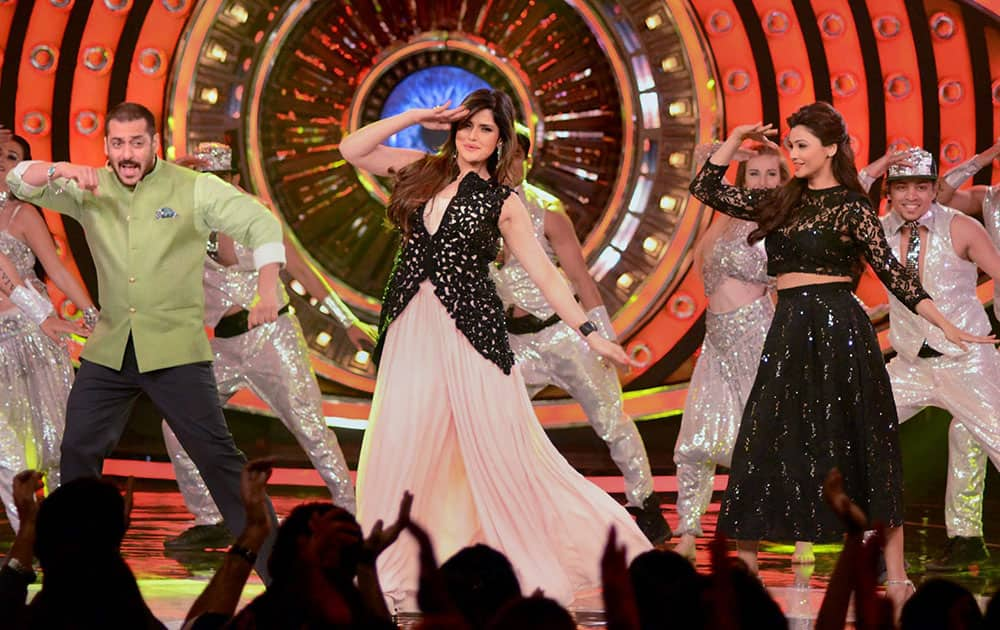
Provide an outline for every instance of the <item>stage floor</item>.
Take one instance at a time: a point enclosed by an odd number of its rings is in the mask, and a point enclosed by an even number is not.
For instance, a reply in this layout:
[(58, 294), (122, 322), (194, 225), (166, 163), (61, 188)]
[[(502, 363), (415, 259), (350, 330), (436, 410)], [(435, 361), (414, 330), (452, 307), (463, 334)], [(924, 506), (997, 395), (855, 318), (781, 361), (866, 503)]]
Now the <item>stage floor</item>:
[[(181, 554), (165, 552), (162, 543), (165, 537), (178, 534), (192, 523), (173, 482), (147, 479), (138, 481), (131, 527), (124, 542), (124, 554), (137, 577), (142, 591), (154, 613), (171, 628), (179, 628), (187, 609), (209, 580), (221, 558), (221, 551), (190, 552)], [(760, 560), (761, 577), (790, 619), (790, 628), (811, 628), (839, 551), (839, 545), (818, 546), (815, 566), (791, 566), (791, 547), (764, 543)], [(945, 540), (941, 505), (916, 505), (907, 508), (906, 556), (910, 566), (910, 577), (917, 583), (931, 575), (942, 575), (965, 585), (984, 602), (1000, 588), (1000, 562), (995, 561), (980, 567), (978, 571), (953, 574), (926, 574), (923, 565), (942, 548)], [(312, 486), (272, 486), (270, 492), (279, 516), (285, 515), (300, 501), (326, 499), (323, 489)], [(595, 592), (575, 603), (574, 610), (581, 627), (603, 627), (600, 593)], [(664, 498), (663, 510), (672, 525), (677, 524), (674, 509), (676, 482), (672, 476), (656, 477), (656, 486)], [(714, 534), (720, 495), (717, 491), (705, 521), (706, 537)], [(986, 518), (986, 541), (1000, 541), (1000, 521)], [(0, 526), (0, 549), (6, 554), (14, 535), (5, 521)], [(699, 544), (697, 566), (700, 571), (708, 571), (709, 558), (705, 538)], [(592, 479), (623, 500), (623, 496), (615, 491), (621, 484), (620, 479), (601, 477)], [(263, 589), (255, 575), (243, 593), (247, 601)], [(994, 544), (989, 547), (994, 557), (1000, 560), (1000, 545)], [(400, 620), (405, 628), (411, 620), (404, 616)]]

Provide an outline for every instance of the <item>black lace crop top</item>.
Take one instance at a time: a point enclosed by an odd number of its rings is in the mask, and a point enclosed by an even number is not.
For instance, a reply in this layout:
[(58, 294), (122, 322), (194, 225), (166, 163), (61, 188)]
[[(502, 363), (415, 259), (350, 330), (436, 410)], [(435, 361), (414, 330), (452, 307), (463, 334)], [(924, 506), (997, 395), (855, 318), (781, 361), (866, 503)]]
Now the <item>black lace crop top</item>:
[[(852, 277), (856, 282), (863, 269), (862, 257), (867, 260), (881, 281), (902, 303), (913, 311), (920, 301), (929, 297), (920, 284), (919, 279), (898, 262), (888, 245), (880, 221), (868, 198), (843, 186), (827, 189), (805, 190), (796, 213), (787, 224), (767, 234), (765, 244), (768, 260), (768, 274), (774, 276), (787, 273), (799, 272)], [(773, 191), (764, 189), (747, 189), (726, 184), (723, 179), (726, 168), (707, 161), (691, 184), (690, 191), (699, 200), (719, 211), (741, 219), (756, 220), (758, 207)]]
[(460, 182), (457, 193), (448, 205), (437, 231), (431, 236), (424, 223), (422, 210), (414, 211), (411, 235), (401, 245), (396, 255), (390, 279), (384, 291), (378, 342), (373, 353), (373, 360), (378, 364), (388, 328), (416, 294), (422, 281), (429, 279), (434, 286), (435, 294), (455, 321), (457, 327), (480, 354), (509, 374), (514, 364), (514, 357), (509, 345), (502, 303), (487, 269), (498, 254), (500, 240), (499, 219), (503, 203), (513, 189), (485, 180), (470, 171)]

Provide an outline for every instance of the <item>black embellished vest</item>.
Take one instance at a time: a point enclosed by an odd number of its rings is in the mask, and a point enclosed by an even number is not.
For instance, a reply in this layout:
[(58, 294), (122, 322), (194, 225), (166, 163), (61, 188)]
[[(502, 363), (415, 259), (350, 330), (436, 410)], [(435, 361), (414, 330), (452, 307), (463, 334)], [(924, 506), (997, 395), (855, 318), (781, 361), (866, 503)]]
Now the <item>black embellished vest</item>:
[(509, 374), (514, 364), (514, 358), (509, 346), (502, 305), (488, 271), (490, 263), (498, 256), (500, 238), (499, 219), (503, 203), (513, 189), (484, 179), (470, 171), (461, 181), (456, 194), (449, 204), (434, 235), (429, 233), (424, 223), (422, 209), (414, 212), (411, 234), (401, 245), (396, 255), (390, 279), (384, 291), (379, 330), (379, 339), (372, 356), (377, 366), (380, 360), (386, 334), (390, 325), (416, 294), (421, 283), (428, 279), (432, 282), (435, 294), (454, 320), (457, 327), (481, 355)]

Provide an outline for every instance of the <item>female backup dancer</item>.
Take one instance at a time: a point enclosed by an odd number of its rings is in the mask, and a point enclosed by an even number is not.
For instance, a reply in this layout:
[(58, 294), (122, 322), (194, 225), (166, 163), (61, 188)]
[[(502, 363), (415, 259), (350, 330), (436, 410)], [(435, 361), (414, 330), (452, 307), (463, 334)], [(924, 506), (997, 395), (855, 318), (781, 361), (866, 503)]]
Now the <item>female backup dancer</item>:
[[(538, 243), (527, 211), (505, 182), (515, 146), (512, 102), (505, 93), (485, 89), (472, 92), (458, 108), (415, 109), (369, 125), (343, 139), (340, 148), (346, 161), (379, 175), (395, 175), (396, 184), (386, 213), (404, 237), (384, 298), (376, 360), (381, 359), (369, 426), (364, 435), (358, 475), (358, 516), (366, 530), (378, 520), (393, 518), (404, 490), (414, 493), (413, 518), (431, 525), (438, 557), (447, 557), (468, 544), (485, 543), (507, 554), (527, 592), (539, 588), (568, 604), (576, 592), (600, 584), (597, 559), (609, 526), (614, 525), (632, 556), (651, 546), (621, 505), (577, 473), (549, 442), (535, 416), (508, 343), (502, 305), (487, 270), (497, 254), (501, 235), (563, 320), (581, 333), (594, 351), (623, 365), (630, 363), (622, 348), (599, 335)], [(412, 606), (418, 578), (417, 547), (409, 540), (400, 540), (380, 557), (379, 577), (387, 595), (400, 609)], [(413, 124), (451, 129), (443, 148), (434, 156), (380, 145), (388, 137)]]
[(871, 323), (852, 293), (852, 281), (860, 273), (863, 255), (885, 285), (907, 306), (941, 328), (948, 339), (964, 347), (965, 342), (994, 342), (993, 338), (970, 335), (956, 328), (941, 315), (915, 276), (898, 263), (890, 251), (877, 216), (859, 184), (845, 123), (839, 113), (827, 103), (812, 103), (791, 115), (787, 141), (796, 176), (776, 192), (728, 187), (722, 180), (724, 169), (744, 139), (766, 140), (771, 125), (754, 124), (737, 127), (701, 170), (690, 187), (693, 195), (719, 211), (759, 223), (749, 239), (753, 242), (766, 237), (769, 273), (777, 276), (778, 302), (734, 449), (731, 472), (720, 519), (720, 530), (736, 540), (741, 557), (755, 570), (758, 539), (832, 541), (843, 536), (842, 525), (822, 500), (822, 480), (836, 466), (843, 474), (846, 491), (871, 519), (888, 525), (886, 544), (888, 594), (899, 606), (913, 587), (906, 578), (903, 557), (902, 483), (897, 417), (885, 364)]
[(47, 336), (39, 326), (53, 311), (43, 283), (38, 280), (35, 270), (36, 256), (56, 285), (83, 311), (86, 325), (90, 329), (96, 324), (97, 312), (87, 292), (61, 263), (54, 243), (43, 218), (34, 207), (11, 196), (6, 181), (6, 174), (21, 161), (31, 158), (29, 144), (18, 136), (9, 136), (9, 140), (0, 144), (0, 252), (12, 262), (24, 284), (21, 288), (33, 294), (37, 308), (17, 308), (17, 297), (7, 298), (0, 294), (0, 382), (5, 389), (4, 398), (0, 399), (0, 493), (9, 521), (16, 532), (19, 526), (11, 485), (14, 475), (30, 467), (45, 472), (48, 488), (53, 489), (59, 485), (59, 461), (67, 398), (73, 378), (72, 366), (67, 349)]
[[(678, 478), (677, 508), (681, 538), (674, 551), (694, 561), (696, 537), (702, 534), (701, 521), (711, 499), (716, 465), (729, 467), (740, 420), (757, 371), (765, 336), (775, 309), (767, 288), (774, 283), (767, 275), (767, 258), (762, 246), (748, 244), (748, 236), (758, 226), (753, 222), (719, 214), (696, 246), (695, 258), (699, 262), (709, 304), (706, 314), (706, 332), (700, 355), (692, 375), (674, 455)], [(748, 158), (739, 163), (735, 186), (755, 189), (774, 189), (789, 180), (789, 170), (778, 149), (767, 145), (753, 147)], [(793, 563), (813, 562), (811, 543), (797, 542)]]

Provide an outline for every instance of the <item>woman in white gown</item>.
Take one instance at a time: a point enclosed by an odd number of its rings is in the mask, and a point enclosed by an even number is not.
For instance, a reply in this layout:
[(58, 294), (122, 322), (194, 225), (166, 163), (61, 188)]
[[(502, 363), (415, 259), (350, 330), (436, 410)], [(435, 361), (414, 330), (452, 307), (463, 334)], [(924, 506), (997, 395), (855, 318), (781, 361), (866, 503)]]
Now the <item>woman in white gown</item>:
[[(363, 443), (357, 481), (358, 519), (367, 530), (379, 519), (393, 520), (403, 491), (415, 494), (411, 517), (431, 530), (438, 557), (444, 559), (469, 544), (484, 543), (508, 555), (527, 593), (537, 588), (568, 605), (576, 593), (600, 585), (599, 561), (609, 528), (614, 525), (631, 558), (651, 546), (622, 506), (575, 471), (549, 441), (537, 421), (508, 344), (501, 303), (487, 272), (501, 236), (548, 298), (558, 315), (585, 337), (592, 350), (621, 365), (630, 362), (622, 348), (600, 337), (535, 239), (527, 211), (503, 180), (515, 150), (513, 105), (505, 93), (483, 89), (470, 94), (460, 107), (412, 110), (368, 125), (342, 140), (341, 155), (357, 167), (396, 180), (387, 215), (403, 236), (383, 302), (379, 342), (374, 354), (379, 370), (369, 425)], [(378, 571), (384, 591), (399, 609), (413, 609), (418, 575), (417, 547), (405, 537), (380, 556)], [(413, 124), (450, 130), (448, 139), (437, 154), (387, 147), (380, 143)]]

